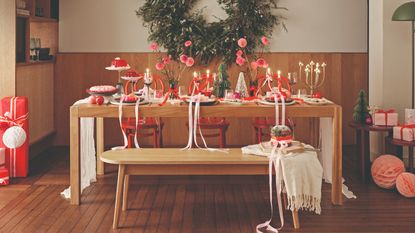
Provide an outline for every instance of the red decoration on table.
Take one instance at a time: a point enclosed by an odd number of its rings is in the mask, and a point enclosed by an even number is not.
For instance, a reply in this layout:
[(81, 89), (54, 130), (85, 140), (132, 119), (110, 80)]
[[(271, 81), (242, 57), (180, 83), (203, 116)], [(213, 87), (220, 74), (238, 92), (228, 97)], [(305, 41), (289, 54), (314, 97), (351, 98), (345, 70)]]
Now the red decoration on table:
[(322, 98), (322, 96), (320, 92), (315, 92), (317, 93), (312, 94), (312, 98), (320, 98), (318, 99)]
[(102, 96), (97, 96), (95, 99), (96, 104), (101, 105), (104, 103), (104, 97)]
[(4, 167), (0, 167), (0, 186), (4, 186), (9, 184), (9, 171), (8, 169)]
[[(6, 148), (6, 166), (10, 173), (10, 177), (26, 177), (28, 173), (28, 168), (29, 148), (28, 144), (29, 140), (28, 135), (29, 137), (28, 108), (28, 101), (27, 97), (6, 97), (1, 100), (0, 105), (0, 121), (7, 124), (8, 128), (10, 127), (17, 126), (22, 127), (26, 134), (26, 139), (22, 146), (14, 149)], [(6, 130), (0, 128), (0, 139), (2, 139), (4, 134)], [(0, 140), (0, 147), (5, 147), (3, 140)]]
[(128, 65), (127, 61), (118, 57), (115, 58), (115, 59), (111, 61), (111, 67), (119, 68), (120, 67), (127, 67)]
[(175, 99), (180, 99), (177, 88), (173, 87), (170, 87), (168, 91), (165, 95), (163, 100), (162, 103), (159, 104), (159, 106), (164, 106), (169, 98), (170, 97), (177, 98)]

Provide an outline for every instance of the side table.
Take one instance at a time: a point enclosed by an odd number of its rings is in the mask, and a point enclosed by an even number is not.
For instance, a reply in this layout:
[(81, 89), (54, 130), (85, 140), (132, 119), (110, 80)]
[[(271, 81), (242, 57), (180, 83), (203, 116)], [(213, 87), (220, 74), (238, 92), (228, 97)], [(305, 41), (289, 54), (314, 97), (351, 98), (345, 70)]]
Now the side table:
[(369, 132), (388, 132), (388, 138), (392, 136), (393, 130), (393, 126), (380, 126), (363, 124), (351, 121), (353, 122), (349, 122), (349, 127), (356, 129), (356, 140), (358, 148), (360, 155), (360, 168), (362, 181), (368, 181), (370, 176), (370, 151)]
[(389, 141), (392, 145), (400, 146), (405, 147), (403, 146), (407, 146), (409, 150), (408, 160), (409, 166), (408, 171), (412, 173), (413, 173), (413, 150), (415, 145), (415, 141), (405, 141), (403, 140), (390, 138)]

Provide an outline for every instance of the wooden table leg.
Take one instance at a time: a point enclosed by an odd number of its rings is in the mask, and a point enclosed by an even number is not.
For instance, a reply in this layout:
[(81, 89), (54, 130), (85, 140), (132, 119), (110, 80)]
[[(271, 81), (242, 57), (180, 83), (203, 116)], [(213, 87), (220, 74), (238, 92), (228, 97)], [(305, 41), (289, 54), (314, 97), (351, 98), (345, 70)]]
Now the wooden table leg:
[(122, 210), (125, 211), (127, 210), (128, 204), (128, 199), (129, 185), (129, 181), (130, 175), (125, 175), (124, 185), (123, 198)]
[(120, 163), (118, 170), (118, 174), (117, 185), (115, 203), (114, 214), (113, 225), (113, 229), (117, 229), (118, 228), (119, 218), (121, 210), (121, 203), (123, 194), (123, 190), (125, 175), (125, 165), (121, 164)]
[(413, 146), (409, 146), (408, 148), (409, 148), (408, 158), (409, 168), (409, 172), (413, 173)]
[(369, 180), (370, 166), (370, 157), (369, 138), (369, 132), (364, 130), (362, 130), (361, 134), (361, 143), (360, 141), (361, 147), (361, 162), (362, 168), (361, 166), (362, 172), (362, 181), (365, 182)]
[(71, 195), (70, 202), (73, 205), (80, 205), (80, 167), (79, 144), (79, 126), (78, 109), (75, 105), (70, 108), (70, 188)]
[(96, 158), (97, 160), (97, 175), (104, 175), (105, 173), (105, 168), (104, 163), (100, 158), (101, 155), (104, 151), (104, 118), (96, 118), (96, 142), (97, 154)]
[(332, 203), (336, 205), (342, 205), (342, 147), (342, 110), (339, 106), (334, 109), (333, 124), (333, 153), (332, 176), (332, 191), (331, 195), (332, 199)]
[(294, 229), (299, 229), (300, 227), (300, 223), (299, 219), (298, 210), (294, 210), (293, 209), (292, 214)]

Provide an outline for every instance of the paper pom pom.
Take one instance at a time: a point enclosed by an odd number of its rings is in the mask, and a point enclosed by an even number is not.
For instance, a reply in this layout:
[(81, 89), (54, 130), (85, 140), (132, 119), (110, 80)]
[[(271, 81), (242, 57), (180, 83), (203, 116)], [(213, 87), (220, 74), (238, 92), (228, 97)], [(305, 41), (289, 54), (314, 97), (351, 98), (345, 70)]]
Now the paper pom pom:
[(415, 197), (415, 175), (411, 173), (405, 172), (403, 172), (397, 177), (396, 184), (397, 189), (401, 195), (405, 196), (406, 197), (411, 198)]
[(394, 188), (398, 175), (405, 171), (404, 163), (398, 158), (392, 155), (382, 155), (377, 158), (373, 163), (371, 169), (372, 178), (377, 185), (382, 188), (389, 189)]
[(12, 126), (5, 131), (3, 135), (3, 141), (6, 147), (11, 148), (9, 149), (14, 149), (19, 147), (22, 146), (26, 139), (26, 133), (22, 127), (16, 126)]

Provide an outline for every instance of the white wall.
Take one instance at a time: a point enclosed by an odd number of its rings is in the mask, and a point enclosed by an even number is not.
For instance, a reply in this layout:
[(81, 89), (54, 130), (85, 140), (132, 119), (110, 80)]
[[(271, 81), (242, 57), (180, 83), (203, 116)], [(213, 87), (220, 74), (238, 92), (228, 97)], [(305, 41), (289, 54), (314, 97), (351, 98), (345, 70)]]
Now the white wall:
[[(392, 21), (392, 15), (396, 8), (409, 0), (370, 0), (369, 7), (370, 12), (369, 17), (370, 21), (369, 34), (369, 96), (370, 104), (379, 106), (387, 109), (392, 108), (396, 109), (399, 114), (400, 121), (404, 122), (404, 109), (411, 107), (411, 87), (412, 71), (411, 60), (412, 62), (411, 52), (412, 48), (411, 43), (411, 22)], [(383, 138), (376, 134), (371, 134), (371, 147), (372, 155), (380, 155), (383, 151)]]
[[(280, 5), (288, 8), (289, 12), (281, 11), (288, 19), (286, 23), (289, 33), (282, 32), (280, 28), (275, 30), (271, 43), (271, 51), (290, 52), (367, 52), (367, 46), (367, 0), (281, 0)], [(148, 52), (147, 29), (143, 27), (140, 19), (135, 15), (135, 11), (143, 4), (145, 0), (61, 0), (60, 5), (59, 38), (59, 46), (60, 52)], [(215, 0), (202, 0), (195, 8), (199, 9), (206, 6), (206, 14), (214, 14), (219, 17), (226, 17), (220, 9)]]

